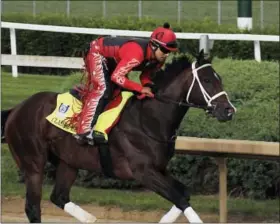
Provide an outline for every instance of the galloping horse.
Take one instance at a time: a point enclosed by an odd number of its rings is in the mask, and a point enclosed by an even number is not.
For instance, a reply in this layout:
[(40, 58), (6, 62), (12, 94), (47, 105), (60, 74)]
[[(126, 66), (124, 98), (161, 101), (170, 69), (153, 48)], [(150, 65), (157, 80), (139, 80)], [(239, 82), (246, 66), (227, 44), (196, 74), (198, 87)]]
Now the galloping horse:
[[(134, 96), (129, 100), (121, 115), (119, 122), (112, 130), (109, 135), (109, 148), (112, 160), (112, 171), (118, 179), (135, 179), (148, 189), (158, 194), (174, 204), (171, 210), (163, 216), (160, 222), (174, 222), (182, 211), (190, 222), (203, 222), (190, 205), (190, 196), (185, 186), (170, 175), (166, 168), (169, 161), (174, 154), (174, 145), (176, 137), (176, 132), (184, 116), (190, 107), (202, 108), (209, 114), (221, 121), (227, 121), (232, 119), (235, 109), (229, 100), (225, 91), (223, 91), (221, 78), (213, 68), (210, 61), (205, 60), (202, 51), (193, 63), (185, 56), (178, 57), (168, 64), (164, 70), (157, 72), (154, 81), (157, 91), (154, 99), (137, 100)], [(33, 95), (10, 110), (1, 111), (2, 123), (2, 140), (8, 144), (15, 161), (25, 176), (26, 194), (25, 212), (30, 222), (41, 222), (41, 197), (44, 166), (48, 160), (57, 166), (55, 186), (51, 194), (50, 199), (54, 204), (82, 222), (93, 222), (97, 219), (70, 200), (70, 190), (77, 176), (78, 169), (102, 172), (99, 154), (96, 146), (78, 144), (73, 135), (57, 128), (48, 122), (46, 118), (55, 108), (58, 93), (50, 92), (40, 92)]]

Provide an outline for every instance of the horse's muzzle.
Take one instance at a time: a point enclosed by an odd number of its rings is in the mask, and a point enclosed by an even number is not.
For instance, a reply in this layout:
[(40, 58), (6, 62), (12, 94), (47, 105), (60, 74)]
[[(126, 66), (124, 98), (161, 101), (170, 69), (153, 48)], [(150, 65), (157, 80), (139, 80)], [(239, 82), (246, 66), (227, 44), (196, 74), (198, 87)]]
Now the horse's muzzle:
[(224, 122), (232, 120), (233, 116), (235, 112), (234, 108), (228, 105), (222, 104), (223, 103), (219, 104), (215, 104), (211, 107), (207, 108), (206, 113), (211, 116), (217, 118), (218, 121), (223, 122)]

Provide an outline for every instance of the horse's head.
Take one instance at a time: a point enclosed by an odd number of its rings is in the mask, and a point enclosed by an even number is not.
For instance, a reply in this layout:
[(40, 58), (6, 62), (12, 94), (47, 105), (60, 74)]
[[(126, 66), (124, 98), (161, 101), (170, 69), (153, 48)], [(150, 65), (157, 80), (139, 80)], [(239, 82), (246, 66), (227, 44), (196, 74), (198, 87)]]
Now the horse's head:
[(189, 76), (187, 82), (188, 82), (187, 89), (186, 102), (195, 105), (201, 106), (205, 106), (206, 112), (216, 118), (220, 121), (227, 121), (232, 119), (232, 117), (236, 110), (235, 108), (228, 98), (227, 93), (223, 90), (222, 81), (221, 77), (217, 73), (213, 68), (210, 60), (205, 60), (203, 49), (197, 57), (195, 62), (192, 63), (192, 75)]
[(196, 61), (191, 63), (186, 56), (174, 58), (172, 63), (166, 66), (165, 70), (157, 73), (154, 81), (159, 88), (158, 99), (179, 105), (184, 105), (190, 107), (196, 107), (205, 109), (206, 112), (221, 121), (226, 121), (231, 120), (236, 110), (235, 108), (229, 100), (226, 93), (223, 89), (221, 78), (213, 68), (210, 60), (204, 59), (203, 49), (196, 58)]

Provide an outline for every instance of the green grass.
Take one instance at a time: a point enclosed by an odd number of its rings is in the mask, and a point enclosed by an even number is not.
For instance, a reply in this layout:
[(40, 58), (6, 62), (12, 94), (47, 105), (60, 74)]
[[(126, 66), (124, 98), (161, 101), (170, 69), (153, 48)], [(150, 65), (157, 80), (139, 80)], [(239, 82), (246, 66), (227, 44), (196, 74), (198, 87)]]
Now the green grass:
[[(152, 192), (133, 192), (129, 191), (96, 189), (90, 189), (74, 186), (71, 191), (71, 200), (80, 204), (91, 204), (103, 206), (116, 206), (121, 208), (125, 211), (132, 210), (157, 210), (161, 209), (168, 210), (172, 206), (169, 202)], [(240, 214), (244, 215), (253, 215), (257, 217), (273, 219), (277, 220), (277, 215), (279, 211), (279, 204), (278, 200), (270, 200), (260, 201), (238, 198), (234, 199), (229, 197), (228, 203), (229, 215), (236, 215)], [(18, 178), (16, 166), (6, 145), (2, 145), (2, 161), (1, 166), (2, 174), (2, 189), (1, 196), (14, 196), (25, 197), (25, 185), (18, 183)], [(194, 208), (201, 213), (218, 213), (219, 209), (219, 205), (218, 196), (199, 196), (191, 196), (191, 203)], [(44, 185), (43, 190), (43, 200), (48, 200), (53, 186), (49, 185)]]
[(67, 91), (74, 83), (78, 83), (80, 79), (80, 74), (76, 74), (69, 76), (57, 76), (35, 75), (28, 75), (24, 74), (24, 75), (19, 74), (19, 78), (13, 78), (11, 74), (6, 72), (2, 72), (1, 76), (2, 90), (2, 102), (1, 107), (5, 109), (9, 108), (19, 103), (23, 100), (36, 93), (42, 91), (51, 91), (60, 92)]
[[(210, 18), (214, 21), (217, 21), (218, 15), (218, 1), (191, 1), (181, 1), (181, 21), (190, 20), (188, 21), (201, 20), (206, 17)], [(159, 18), (165, 18), (166, 20), (177, 21), (177, 1), (142, 1), (142, 13), (144, 17)], [(103, 16), (103, 1), (71, 1), (70, 10), (71, 15), (79, 16), (81, 15), (99, 17)], [(123, 15), (136, 16), (138, 15), (138, 1), (106, 1), (106, 16), (111, 17)], [(66, 1), (36, 1), (36, 14), (66, 14)], [(279, 1), (270, 1), (264, 0), (264, 25), (279, 25)], [(3, 13), (9, 13), (13, 12), (17, 13), (28, 13), (32, 14), (33, 10), (33, 5), (32, 1), (11, 1), (3, 0)], [(222, 24), (236, 24), (237, 12), (237, 0), (233, 1), (222, 1), (222, 5), (221, 20)], [(260, 26), (261, 21), (260, 10), (260, 1), (253, 1), (253, 20), (254, 26)]]

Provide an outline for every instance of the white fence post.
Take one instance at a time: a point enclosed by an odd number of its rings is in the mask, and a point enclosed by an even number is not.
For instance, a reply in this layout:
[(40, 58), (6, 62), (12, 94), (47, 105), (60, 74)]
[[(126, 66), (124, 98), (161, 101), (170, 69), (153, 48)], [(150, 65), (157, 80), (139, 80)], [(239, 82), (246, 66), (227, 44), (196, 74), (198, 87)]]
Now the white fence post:
[(71, 16), (70, 15), (70, 0), (67, 0), (67, 17)]
[(264, 4), (263, 0), (261, 0), (260, 3), (260, 22), (261, 24), (260, 25), (262, 30), (264, 27)]
[[(16, 35), (15, 28), (10, 28), (10, 38), (11, 50), (11, 54), (13, 55), (17, 55), (16, 44)], [(17, 65), (13, 65), (12, 68), (12, 73), (13, 77), (18, 77), (18, 70)]]
[(106, 15), (106, 0), (103, 0), (103, 16), (105, 19)]
[(178, 19), (177, 23), (178, 22), (179, 25), (181, 21), (181, 9), (182, 5), (181, 7), (181, 1), (179, 0), (177, 2), (177, 7)]
[(37, 1), (33, 0), (33, 17), (37, 16), (36, 15), (36, 2)]
[(221, 0), (218, 0), (218, 24), (221, 25), (221, 8), (222, 10), (221, 5)]
[(3, 13), (3, 0), (0, 0), (1, 4), (0, 5), (1, 10), (0, 11), (2, 15)]
[(138, 0), (138, 16), (140, 20), (142, 17), (142, 0)]
[(254, 41), (254, 53), (255, 59), (256, 61), (261, 62), (261, 52), (260, 41)]
[(200, 36), (199, 47), (199, 51), (203, 49), (204, 51), (204, 55), (206, 59), (209, 56), (210, 52), (209, 40), (209, 36), (207, 35), (202, 35)]

